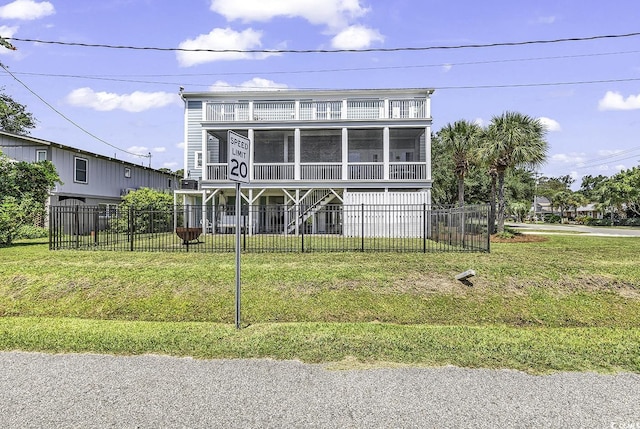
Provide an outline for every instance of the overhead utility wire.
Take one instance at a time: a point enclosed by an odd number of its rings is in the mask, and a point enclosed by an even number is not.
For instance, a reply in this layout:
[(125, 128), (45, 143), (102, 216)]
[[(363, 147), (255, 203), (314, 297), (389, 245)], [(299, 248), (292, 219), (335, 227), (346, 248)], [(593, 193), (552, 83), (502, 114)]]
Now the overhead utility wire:
[(84, 128), (65, 115), (50, 104), (23, 82), (19, 79), (11, 72), (8, 69), (5, 65), (0, 62), (0, 67), (31, 93), (35, 96), (47, 106), (52, 110), (63, 118), (70, 123), (85, 133), (97, 140), (115, 149), (125, 153), (131, 155), (139, 157), (150, 158), (150, 155), (144, 155), (136, 153), (131, 152), (120, 148), (102, 139)]
[(152, 74), (138, 74), (134, 75), (128, 74), (90, 75), (60, 74), (37, 73), (31, 72), (13, 72), (17, 75), (25, 75), (70, 78), (77, 78), (99, 80), (157, 84), (176, 85), (176, 82), (151, 81), (139, 80), (132, 78), (179, 77), (233, 76), (238, 75), (249, 75), (296, 74), (325, 73), (361, 71), (394, 70), (416, 68), (431, 68), (449, 66), (455, 67), (460, 66), (518, 62), (564, 59), (617, 55), (632, 54), (639, 53), (640, 51), (636, 50), (632, 51), (624, 51), (554, 56), (491, 60), (451, 63), (424, 64), (414, 65), (340, 68), (324, 69), (280, 70), (265, 71), (205, 73)]
[(414, 51), (443, 50), (473, 48), (482, 48), (506, 46), (516, 46), (540, 44), (546, 44), (581, 41), (588, 41), (604, 39), (625, 38), (639, 36), (640, 32), (635, 32), (631, 33), (564, 38), (523, 41), (517, 42), (499, 42), (483, 44), (439, 45), (420, 47), (371, 48), (355, 49), (234, 49), (178, 48), (146, 47), (123, 45), (99, 44), (82, 43), (78, 42), (46, 41), (44, 40), (24, 38), (6, 38), (7, 40), (69, 46), (75, 46), (114, 49), (137, 50), (160, 51), (201, 52), (226, 53), (298, 53), (302, 54), (309, 53), (337, 53), (382, 52)]

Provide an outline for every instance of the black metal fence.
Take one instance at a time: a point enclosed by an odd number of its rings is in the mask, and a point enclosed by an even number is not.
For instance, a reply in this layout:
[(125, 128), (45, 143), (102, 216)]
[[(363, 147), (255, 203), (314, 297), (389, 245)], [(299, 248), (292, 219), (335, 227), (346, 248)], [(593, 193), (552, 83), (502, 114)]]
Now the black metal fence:
[[(361, 205), (287, 206), (242, 206), (240, 221), (242, 250), (246, 252), (331, 252), (354, 251), (439, 252), (486, 252), (490, 251), (488, 228), (488, 206), (474, 206), (438, 208), (424, 204), (414, 205)], [(236, 225), (235, 206), (212, 206), (173, 206), (165, 210), (144, 210), (82, 206), (50, 206), (49, 219), (50, 238), (49, 245), (51, 250), (71, 249), (92, 250), (196, 252), (233, 252), (235, 248), (235, 233)]]

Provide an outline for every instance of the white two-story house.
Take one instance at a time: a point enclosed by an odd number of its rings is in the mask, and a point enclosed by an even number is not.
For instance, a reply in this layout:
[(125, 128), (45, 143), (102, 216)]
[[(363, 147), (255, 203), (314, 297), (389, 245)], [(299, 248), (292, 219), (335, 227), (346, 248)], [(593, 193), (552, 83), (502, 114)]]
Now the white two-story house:
[(181, 94), (185, 104), (184, 188), (175, 192), (177, 203), (202, 206), (202, 215), (198, 220), (200, 225), (224, 222), (219, 207), (233, 207), (235, 200), (235, 184), (227, 176), (228, 134), (231, 130), (248, 138), (251, 142), (249, 184), (243, 184), (241, 190), (244, 203), (252, 207), (279, 207), (267, 216), (251, 210), (247, 215), (253, 232), (278, 232), (270, 229), (268, 216), (284, 217), (284, 232), (298, 231), (298, 224), (292, 221), (288, 208), (304, 206), (304, 219), (314, 216), (314, 233), (332, 232), (331, 224), (337, 221), (334, 212), (327, 211), (320, 217), (324, 207), (370, 204), (431, 204), (431, 116), (430, 99), (433, 89), (378, 89), (374, 90), (283, 90), (244, 92), (185, 92)]

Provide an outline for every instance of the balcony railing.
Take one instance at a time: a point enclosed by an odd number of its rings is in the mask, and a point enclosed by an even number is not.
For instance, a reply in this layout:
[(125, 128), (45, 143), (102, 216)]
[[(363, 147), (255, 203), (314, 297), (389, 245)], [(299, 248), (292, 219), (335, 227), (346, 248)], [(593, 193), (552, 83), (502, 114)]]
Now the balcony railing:
[(393, 163), (389, 165), (389, 180), (426, 180), (426, 165), (423, 163)]
[(286, 121), (295, 119), (295, 102), (256, 102), (254, 104), (253, 119), (257, 121)]
[(341, 180), (342, 176), (342, 163), (306, 163), (301, 165), (301, 180), (316, 180), (321, 181), (326, 180), (328, 181)]
[(308, 102), (300, 102), (300, 113), (299, 118), (302, 120), (329, 120), (342, 118), (342, 101), (312, 101)]
[(427, 98), (415, 98), (413, 99), (392, 99), (387, 101), (380, 99), (366, 99), (358, 100), (354, 99), (343, 101), (338, 100), (320, 101), (301, 101), (297, 103), (294, 101), (250, 102), (207, 102), (205, 110), (205, 120), (211, 122), (279, 121), (321, 121), (345, 119), (350, 120), (413, 119), (428, 119)]
[(274, 180), (294, 180), (294, 171), (295, 165), (292, 163), (287, 163), (283, 164), (254, 164), (254, 180), (265, 180), (269, 181)]
[(383, 180), (384, 163), (350, 163), (348, 166), (348, 170), (349, 174), (348, 178), (351, 180)]
[[(300, 180), (307, 181), (338, 181), (343, 180), (342, 169), (342, 163), (301, 163), (300, 168)], [(259, 181), (291, 181), (295, 179), (295, 163), (273, 163), (269, 164), (257, 163), (253, 165), (254, 173), (253, 179)], [(389, 168), (389, 180), (422, 181), (427, 179), (427, 169), (425, 163), (390, 163)], [(384, 163), (349, 163), (347, 180), (382, 181), (384, 177)], [(207, 164), (207, 176), (206, 181), (228, 181), (227, 164)]]

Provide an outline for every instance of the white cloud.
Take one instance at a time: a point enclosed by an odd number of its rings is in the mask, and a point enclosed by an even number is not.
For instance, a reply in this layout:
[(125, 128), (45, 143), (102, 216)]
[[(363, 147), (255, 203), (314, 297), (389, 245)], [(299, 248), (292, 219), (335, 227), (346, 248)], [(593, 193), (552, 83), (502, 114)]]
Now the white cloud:
[(485, 125), (486, 121), (481, 118), (477, 118), (473, 120), (473, 123), (481, 127), (483, 127)]
[(585, 153), (579, 153), (573, 152), (566, 154), (555, 154), (551, 156), (551, 161), (554, 162), (569, 164), (578, 164), (583, 163), (586, 159)]
[(154, 152), (158, 153), (162, 153), (166, 152), (166, 148), (164, 147), (155, 147), (151, 150)]
[[(198, 36), (194, 39), (188, 39), (179, 44), (179, 48), (184, 49), (236, 50), (241, 51), (256, 49), (260, 49), (262, 45), (261, 40), (262, 32), (249, 28), (241, 32), (237, 32), (229, 28), (216, 28), (209, 33)], [(185, 67), (217, 61), (223, 61), (249, 59), (263, 59), (273, 55), (279, 55), (275, 53), (224, 52), (193, 52), (177, 51), (177, 57), (178, 61), (181, 66)]]
[(38, 2), (31, 0), (16, 0), (0, 8), (0, 18), (4, 19), (33, 20), (41, 18), (55, 13), (55, 9), (52, 3), (46, 1), (42, 2)]
[(599, 102), (598, 107), (600, 111), (609, 110), (631, 110), (640, 109), (640, 94), (636, 95), (629, 95), (626, 99), (618, 92), (611, 91), (607, 91), (605, 95)]
[(450, 64), (443, 64), (442, 67), (442, 71), (445, 73), (449, 72), (452, 68), (453, 66)]
[(238, 85), (232, 85), (224, 81), (217, 81), (208, 89), (211, 91), (258, 91), (262, 90), (285, 89), (289, 87), (285, 84), (277, 83), (273, 81), (257, 77), (255, 77)]
[(147, 147), (143, 146), (132, 146), (128, 148), (127, 147), (127, 152), (128, 152), (140, 155), (146, 155), (149, 153), (149, 149)]
[(139, 112), (151, 109), (163, 107), (175, 103), (179, 103), (180, 99), (177, 94), (164, 92), (156, 92), (150, 93), (146, 92), (136, 91), (130, 94), (119, 94), (104, 92), (95, 92), (92, 88), (85, 87), (74, 90), (66, 96), (66, 101), (73, 106), (88, 107), (100, 111), (109, 111), (119, 109), (131, 112)]
[(164, 168), (169, 168), (173, 170), (177, 165), (178, 167), (178, 162), (164, 162), (163, 165)]
[(605, 157), (616, 154), (622, 152), (622, 150), (620, 149), (610, 150), (612, 149), (600, 149), (602, 150), (598, 150), (597, 153), (599, 157)]
[(541, 16), (543, 17), (538, 17), (537, 22), (541, 24), (551, 24), (555, 22), (556, 21), (556, 17), (554, 16)]
[(258, 21), (265, 22), (275, 17), (302, 18), (315, 25), (323, 24), (333, 28), (340, 28), (346, 26), (352, 20), (366, 14), (368, 9), (360, 5), (360, 0), (229, 0), (212, 0), (210, 8), (213, 12), (223, 15), (228, 21), (239, 20), (246, 22)]
[(332, 47), (336, 49), (359, 49), (368, 48), (373, 42), (383, 42), (384, 38), (377, 30), (358, 25), (352, 25), (339, 32), (331, 41)]
[(561, 131), (561, 127), (559, 123), (555, 120), (545, 117), (542, 117), (538, 118), (542, 124), (549, 132), (557, 131)]
[(184, 149), (185, 147), (185, 142), (179, 142), (176, 146), (177, 148)]
[(1, 26), (0, 27), (0, 36), (4, 38), (11, 38), (18, 31), (19, 27), (17, 26), (9, 26), (3, 25)]

